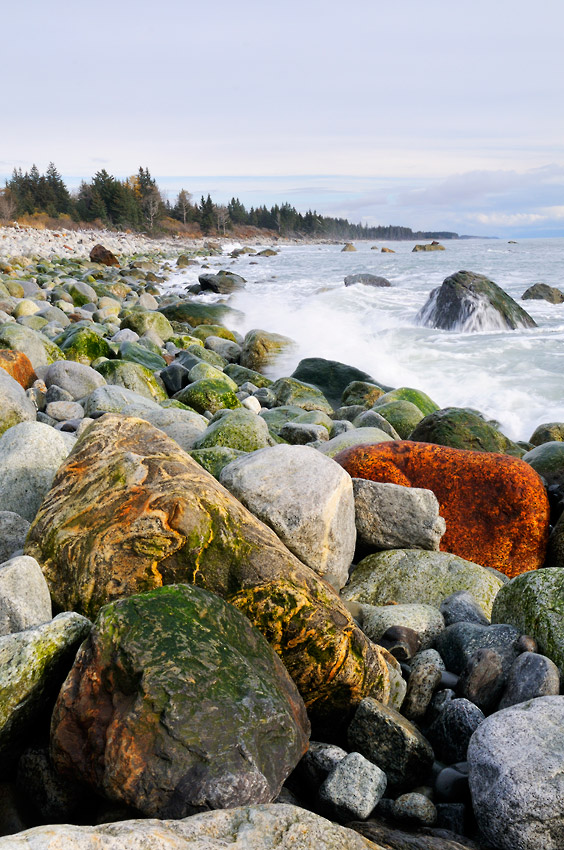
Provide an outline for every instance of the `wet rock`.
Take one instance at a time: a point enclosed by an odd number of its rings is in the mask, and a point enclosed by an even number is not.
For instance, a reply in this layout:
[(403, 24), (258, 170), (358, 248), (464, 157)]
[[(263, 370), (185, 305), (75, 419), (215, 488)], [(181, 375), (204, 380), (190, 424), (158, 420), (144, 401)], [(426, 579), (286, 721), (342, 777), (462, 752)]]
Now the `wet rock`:
[(558, 422), (553, 422), (551, 423), (544, 423), (538, 426), (530, 437), (529, 442), (536, 446), (549, 442), (562, 442), (564, 439), (564, 423)]
[(319, 797), (330, 808), (337, 819), (345, 822), (354, 818), (367, 819), (384, 793), (387, 783), (386, 774), (377, 766), (357, 752), (351, 752), (338, 762), (323, 783), (319, 790)]
[(367, 375), (363, 377), (354, 378), (343, 388), (340, 404), (345, 407), (358, 405), (365, 409), (370, 407), (381, 397), (385, 394), (385, 389), (374, 381), (371, 377)]
[(174, 398), (202, 414), (207, 411), (213, 414), (222, 409), (233, 409), (241, 407), (241, 404), (228, 380), (212, 378), (203, 378), (187, 385), (184, 389), (175, 394)]
[(560, 677), (558, 667), (548, 657), (532, 652), (525, 652), (517, 657), (509, 671), (503, 694), (498, 706), (499, 710), (536, 698), (552, 695), (558, 695), (560, 691)]
[(231, 294), (232, 292), (244, 289), (245, 279), (239, 275), (221, 269), (217, 274), (209, 273), (203, 273), (198, 276), (198, 280), (202, 290), (223, 294)]
[(374, 402), (373, 408), (378, 411), (382, 409), (386, 410), (389, 404), (399, 402), (408, 402), (416, 406), (424, 416), (428, 416), (440, 408), (428, 395), (421, 391), (410, 387), (402, 387), (387, 391)]
[(372, 377), (361, 370), (338, 361), (315, 357), (301, 359), (291, 377), (304, 383), (316, 386), (333, 406), (338, 407), (343, 394), (352, 382), (371, 382), (371, 386), (375, 383)]
[(372, 413), (377, 413), (383, 416), (391, 425), (398, 434), (398, 438), (403, 439), (408, 439), (413, 431), (424, 417), (424, 415), (416, 404), (406, 400), (396, 400), (378, 404), (376, 409), (372, 409)]
[(327, 429), (321, 425), (306, 423), (291, 422), (283, 425), (279, 432), (279, 436), (291, 445), (305, 445), (320, 440), (328, 441), (329, 435)]
[(48, 587), (39, 565), (34, 559), (27, 556), (21, 555), (12, 558), (0, 564), (0, 635), (6, 635), (37, 626), (52, 619), (51, 600)]
[(447, 702), (438, 716), (427, 730), (427, 736), (438, 758), (446, 763), (460, 762), (466, 759), (469, 742), (474, 732), (484, 720), (484, 715), (480, 709), (468, 700), (463, 698), (456, 698)]
[(507, 662), (502, 652), (487, 647), (476, 651), (471, 657), (461, 674), (458, 687), (459, 694), (477, 706), (484, 714), (488, 714), (495, 710), (500, 698), (505, 684), (506, 676)]
[(382, 430), (394, 439), (400, 439), (400, 435), (398, 433), (388, 420), (383, 417), (380, 413), (372, 409), (365, 410), (354, 419), (352, 424), (357, 428), (372, 427), (378, 428)]
[(344, 282), (347, 287), (358, 284), (362, 284), (375, 287), (390, 287), (391, 283), (386, 278), (368, 273), (361, 273), (357, 274), (349, 275), (345, 277)]
[(437, 445), (407, 441), (392, 441), (374, 446), (351, 448), (335, 457), (353, 478), (361, 478), (429, 489), (435, 493), (440, 506), (440, 513), (446, 522), (446, 532), (441, 540), (441, 549), (458, 555), (471, 561), (500, 570), (509, 576), (536, 569), (543, 564), (548, 536), (549, 507), (543, 482), (522, 460), (504, 455), (466, 451)]
[(137, 363), (123, 360), (109, 360), (100, 364), (97, 369), (106, 380), (107, 384), (121, 386), (157, 402), (166, 400), (168, 396), (161, 380), (155, 376), (151, 370)]
[(285, 351), (291, 350), (295, 345), (294, 341), (287, 337), (259, 329), (255, 329), (248, 332), (245, 336), (240, 357), (240, 365), (255, 371), (261, 371), (266, 367), (270, 365)]
[(524, 300), (544, 300), (550, 303), (556, 304), (564, 302), (564, 292), (556, 287), (552, 287), (543, 283), (536, 283), (527, 288), (521, 297)]

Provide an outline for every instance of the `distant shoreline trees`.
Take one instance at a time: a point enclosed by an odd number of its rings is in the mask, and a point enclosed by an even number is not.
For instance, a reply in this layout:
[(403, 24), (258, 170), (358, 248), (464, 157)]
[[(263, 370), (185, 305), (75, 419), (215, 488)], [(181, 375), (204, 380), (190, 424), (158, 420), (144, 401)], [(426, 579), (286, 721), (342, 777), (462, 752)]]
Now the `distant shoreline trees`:
[(301, 213), (288, 203), (276, 204), (269, 209), (264, 205), (247, 210), (238, 198), (233, 197), (227, 205), (215, 204), (209, 194), (198, 203), (192, 203), (192, 194), (181, 188), (173, 205), (164, 197), (147, 167), (140, 167), (137, 173), (123, 180), (116, 178), (103, 169), (95, 173), (89, 182), (82, 181), (77, 191), (70, 193), (54, 163), (50, 163), (44, 175), (33, 165), (28, 173), (15, 168), (0, 193), (0, 220), (42, 215), (63, 221), (147, 232), (153, 235), (178, 229), (197, 233), (225, 235), (246, 228), (262, 230), (285, 237), (306, 238), (321, 238), (329, 240), (402, 240), (459, 238), (457, 233), (445, 231), (413, 231), (409, 228), (393, 225), (372, 227), (350, 223), (347, 219), (328, 217), (311, 210)]

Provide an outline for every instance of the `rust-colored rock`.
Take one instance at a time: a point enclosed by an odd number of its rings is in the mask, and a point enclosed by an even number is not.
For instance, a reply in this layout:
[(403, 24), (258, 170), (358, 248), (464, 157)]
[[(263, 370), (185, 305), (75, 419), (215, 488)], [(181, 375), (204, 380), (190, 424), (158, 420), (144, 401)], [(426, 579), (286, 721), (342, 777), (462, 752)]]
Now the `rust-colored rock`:
[(441, 515), (446, 521), (446, 532), (441, 541), (440, 548), (486, 567), (492, 567), (512, 577), (543, 565), (548, 534), (549, 508), (545, 489), (539, 475), (520, 459), (501, 454), (476, 452), (411, 441), (390, 441), (385, 443), (353, 447), (340, 453), (334, 458), (354, 477), (429, 489), (434, 492), (439, 502)]
[(263, 524), (168, 437), (145, 421), (108, 414), (89, 427), (59, 470), (27, 537), (26, 551), (41, 563), (57, 608), (95, 614), (106, 602), (169, 584), (196, 584), (221, 596), (243, 612), (277, 651), (297, 686), (312, 716), (334, 724), (342, 720), (363, 697), (370, 694), (386, 704), (391, 695), (386, 651), (375, 646), (362, 634), (332, 588), (289, 552), (272, 530)]
[(29, 389), (38, 378), (34, 371), (32, 364), (27, 355), (22, 352), (8, 349), (0, 349), (0, 366), (25, 389)]
[(120, 266), (119, 261), (115, 255), (111, 251), (100, 244), (96, 244), (92, 249), (89, 256), (91, 261), (102, 264), (106, 266)]

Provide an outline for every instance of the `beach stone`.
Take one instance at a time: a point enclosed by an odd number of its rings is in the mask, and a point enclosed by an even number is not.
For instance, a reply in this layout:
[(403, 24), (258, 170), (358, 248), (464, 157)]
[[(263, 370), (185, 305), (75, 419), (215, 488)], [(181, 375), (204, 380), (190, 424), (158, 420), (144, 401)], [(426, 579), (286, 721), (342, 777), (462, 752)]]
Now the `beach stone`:
[(554, 440), (549, 442), (545, 442), (537, 446), (523, 455), (523, 460), (533, 468), (544, 480), (547, 487), (564, 484), (564, 443), (560, 440)]
[(288, 422), (294, 421), (303, 413), (302, 409), (293, 405), (282, 405), (284, 406), (274, 407), (271, 409), (261, 411), (260, 416), (267, 424), (270, 432), (278, 436), (280, 431), (284, 425)]
[(198, 281), (203, 291), (210, 291), (221, 294), (228, 294), (245, 288), (245, 280), (242, 276), (221, 269), (217, 274), (209, 273), (203, 273), (198, 276)]
[(424, 418), (415, 426), (410, 436), (410, 440), (436, 444), (461, 449), (483, 452), (497, 452), (521, 458), (524, 453), (523, 449), (504, 435), (492, 423), (487, 421), (479, 414), (470, 409), (450, 407), (435, 412)]
[(238, 390), (237, 384), (224, 374), (223, 371), (204, 361), (198, 361), (189, 371), (189, 381), (194, 382), (199, 380), (208, 379), (223, 381), (225, 385), (236, 393)]
[(107, 413), (121, 413), (125, 408), (138, 409), (143, 411), (161, 409), (156, 401), (127, 388), (116, 385), (102, 385), (89, 394), (84, 401), (85, 416), (95, 418)]
[(305, 708), (295, 686), (272, 647), (241, 613), (211, 592), (198, 588), (177, 584), (109, 604), (100, 613), (58, 697), (52, 720), (51, 750), (55, 767), (62, 773), (79, 779), (110, 799), (122, 801), (150, 817), (183, 817), (196, 811), (271, 801), (308, 746), (309, 726)]
[(431, 826), (437, 821), (437, 812), (435, 806), (429, 798), (422, 794), (414, 792), (410, 792), (399, 796), (394, 802), (392, 808), (392, 814), (394, 818), (400, 821), (407, 822), (416, 825)]
[(57, 470), (69, 453), (70, 449), (69, 443), (62, 434), (47, 425), (37, 422), (23, 422), (7, 430), (0, 438), (0, 511), (13, 511), (31, 522), (34, 518), (45, 495), (51, 486)]
[(308, 786), (319, 787), (340, 761), (342, 761), (347, 755), (347, 751), (336, 745), (313, 741), (310, 740), (308, 749), (302, 758), (296, 770), (300, 777)]
[(174, 331), (170, 322), (163, 313), (155, 310), (143, 310), (139, 309), (130, 311), (127, 316), (121, 320), (121, 329), (134, 331), (140, 338), (144, 334), (150, 331), (155, 332), (162, 341), (166, 342), (174, 336)]
[(181, 364), (186, 366), (189, 370), (202, 361), (211, 365), (222, 371), (228, 364), (221, 356), (203, 346), (200, 341), (193, 342), (184, 350), (178, 351), (177, 358)]
[(335, 726), (369, 692), (386, 702), (390, 692), (390, 675), (385, 653), (367, 640), (329, 585), (291, 554), (276, 536), (162, 432), (138, 419), (109, 415), (97, 420), (82, 436), (67, 463), (61, 467), (28, 536), (25, 552), (40, 561), (56, 606), (66, 610), (75, 609), (93, 614), (111, 600), (172, 583), (196, 584), (221, 596), (241, 610), (263, 633), (281, 657), (313, 716)]
[(426, 734), (438, 758), (447, 764), (466, 760), (469, 742), (474, 732), (484, 720), (484, 715), (480, 709), (467, 699), (461, 698), (454, 698), (446, 703), (435, 720), (427, 730)]
[(378, 411), (382, 409), (386, 410), (389, 404), (399, 402), (408, 402), (416, 406), (425, 417), (440, 409), (439, 406), (425, 393), (417, 389), (406, 387), (401, 387), (396, 389), (390, 390), (376, 400), (373, 405), (373, 409)]
[(384, 793), (387, 783), (386, 774), (377, 766), (357, 752), (351, 752), (336, 764), (319, 789), (319, 798), (330, 807), (335, 817), (339, 820), (347, 822), (354, 818), (367, 819)]
[(185, 387), (189, 382), (189, 370), (177, 361), (174, 361), (165, 368), (160, 371), (160, 377), (169, 395), (173, 396)]
[(497, 650), (506, 657), (506, 670), (520, 651), (517, 646), (521, 632), (513, 626), (505, 623), (484, 626), (476, 623), (458, 622), (447, 627), (436, 639), (435, 646), (442, 657), (448, 670), (457, 674), (461, 674), (476, 651), (484, 649), (492, 649)]
[(207, 426), (206, 430), (199, 437), (194, 444), (194, 448), (199, 449), (209, 448), (217, 446), (223, 446), (246, 452), (254, 452), (259, 449), (263, 449), (271, 445), (271, 438), (265, 421), (250, 410), (243, 408), (237, 410), (229, 410), (223, 416)]
[(510, 623), (518, 631), (532, 636), (538, 643), (538, 651), (547, 656), (559, 667), (562, 678), (564, 674), (564, 612), (562, 608), (562, 600), (564, 593), (564, 571), (555, 567), (524, 574), (509, 582), (495, 601), (492, 612), (492, 623)]
[(421, 643), (419, 636), (416, 631), (406, 626), (395, 626), (388, 627), (379, 639), (378, 644), (388, 650), (400, 663), (409, 661), (420, 649)]
[(370, 428), (366, 427), (346, 431), (334, 437), (316, 448), (317, 450), (329, 457), (334, 458), (346, 449), (361, 446), (377, 444), (392, 440), (391, 436), (378, 428)]
[(97, 329), (81, 326), (74, 324), (56, 338), (59, 346), (65, 358), (89, 366), (100, 357), (112, 357), (112, 351), (107, 341)]
[(240, 356), (240, 365), (254, 371), (261, 371), (266, 367), (272, 364), (282, 352), (286, 352), (295, 347), (295, 341), (285, 336), (259, 329), (253, 329), (245, 335)]
[(279, 432), (279, 436), (288, 443), (292, 445), (306, 445), (320, 440), (328, 442), (329, 434), (325, 427), (321, 425), (295, 422), (291, 422), (283, 425)]
[(492, 281), (483, 275), (466, 271), (459, 271), (445, 279), (442, 285), (431, 292), (428, 299), (415, 318), (416, 323), (428, 327), (469, 332), (488, 330), (501, 330), (536, 327), (535, 321), (511, 297)]
[(564, 696), (546, 696), (519, 704), (495, 713), (485, 720), (473, 735), (468, 751), (469, 780), (474, 812), (479, 826), (488, 841), (501, 850), (560, 850), (564, 843), (564, 749), (561, 731), (564, 720)]
[(444, 622), (442, 616), (436, 607), (425, 604), (412, 603), (408, 604), (384, 605), (378, 606), (363, 604), (361, 615), (363, 630), (371, 640), (377, 643), (387, 629), (392, 626), (406, 626), (416, 632), (419, 637), (421, 648), (425, 649), (429, 647), (444, 628)]
[(204, 324), (193, 329), (193, 336), (205, 343), (206, 339), (214, 337), (237, 343), (237, 338), (233, 332), (221, 325), (214, 325)]
[(8, 322), (0, 326), (0, 347), (22, 352), (28, 357), (35, 371), (41, 366), (50, 364), (57, 360), (64, 360), (64, 355), (59, 347), (47, 337), (40, 333), (15, 322)]
[(90, 251), (89, 257), (92, 262), (101, 264), (105, 266), (115, 266), (119, 267), (119, 261), (115, 255), (111, 251), (100, 244), (96, 244)]
[(504, 576), (451, 554), (443, 552), (428, 552), (402, 549), (372, 554), (363, 559), (354, 570), (348, 585), (342, 590), (342, 596), (350, 601), (371, 605), (388, 605), (392, 603), (415, 603), (431, 605), (438, 608), (443, 600), (456, 590), (464, 589), (470, 591), (486, 615), (490, 616), (494, 598), (504, 583)]
[(364, 378), (358, 379), (354, 379), (343, 389), (340, 404), (345, 407), (358, 405), (365, 409), (371, 407), (379, 398), (385, 394), (386, 390), (375, 382), (368, 376)]
[(12, 511), (0, 510), (0, 564), (2, 564), (13, 556), (15, 552), (23, 548), (26, 537), (31, 523), (17, 513)]
[(159, 309), (162, 314), (172, 323), (176, 322), (190, 325), (194, 327), (203, 324), (213, 325), (236, 322), (239, 318), (243, 318), (243, 314), (223, 304), (204, 304), (193, 301), (180, 300)]
[(10, 349), (0, 349), (0, 369), (4, 370), (11, 377), (25, 390), (32, 386), (37, 379), (37, 376), (27, 355), (20, 351), (13, 351)]
[(213, 447), (202, 449), (192, 449), (189, 453), (192, 458), (218, 481), (219, 481), (223, 468), (238, 458), (246, 456), (246, 452), (222, 446), (213, 446)]
[(0, 636), (0, 752), (4, 759), (10, 757), (21, 744), (21, 737), (32, 730), (36, 732), (40, 722), (48, 721), (52, 703), (73, 662), (77, 648), (90, 631), (91, 623), (85, 618), (75, 612), (64, 612), (49, 622), (12, 634)]
[(469, 796), (468, 774), (469, 770), (467, 762), (458, 762), (441, 769), (435, 780), (434, 789), (439, 799), (449, 802), (466, 801)]
[(549, 442), (560, 442), (564, 441), (564, 423), (558, 422), (553, 422), (551, 423), (544, 423), (538, 426), (537, 427), (529, 439), (529, 441), (534, 447)]
[(275, 803), (206, 812), (178, 820), (129, 820), (92, 827), (69, 825), (40, 826), (16, 835), (11, 835), (2, 839), (4, 850), (45, 850), (47, 841), (52, 850), (98, 850), (111, 847), (111, 850), (129, 850), (147, 848), (154, 850), (223, 850), (226, 846), (233, 850), (301, 850), (305, 848), (322, 848), (326, 850), (379, 850), (376, 845), (359, 834), (297, 806)]
[(370, 427), (375, 427), (380, 429), (391, 436), (392, 440), (400, 439), (400, 436), (393, 426), (378, 412), (372, 409), (368, 409), (359, 414), (353, 421), (353, 426), (357, 428)]
[(556, 287), (552, 287), (543, 283), (536, 283), (527, 288), (521, 297), (523, 301), (532, 299), (537, 300), (544, 300), (550, 303), (557, 304), (564, 302), (564, 292)]
[(361, 701), (347, 730), (347, 740), (350, 748), (359, 752), (385, 772), (389, 783), (397, 789), (407, 785), (411, 787), (426, 778), (434, 758), (433, 751), (429, 743), (412, 723), (397, 711), (373, 698), (367, 697)]
[(489, 621), (480, 607), (470, 592), (466, 590), (458, 590), (447, 597), (441, 602), (440, 611), (444, 619), (445, 626), (449, 626), (456, 622), (471, 622), (483, 625), (489, 625)]
[(418, 424), (423, 418), (422, 412), (416, 405), (409, 401), (403, 400), (396, 400), (378, 405), (377, 409), (373, 409), (364, 415), (375, 414), (380, 415), (386, 419), (398, 436), (393, 439), (407, 439)]
[(211, 378), (204, 378), (188, 385), (173, 397), (200, 413), (208, 411), (213, 414), (224, 408), (233, 409), (241, 407), (241, 404), (230, 384), (222, 377), (221, 379)]
[(411, 673), (408, 680), (406, 696), (402, 705), (402, 714), (410, 720), (417, 720), (424, 716), (435, 692), (439, 686), (444, 666), (441, 662), (440, 656), (431, 649), (426, 656), (426, 651), (420, 652), (412, 659), (417, 663), (412, 665)]
[(273, 382), (271, 379), (254, 370), (250, 369), (238, 364), (229, 364), (224, 369), (225, 373), (241, 387), (244, 383), (249, 382), (253, 384), (258, 388), (270, 386)]
[(208, 421), (201, 415), (193, 411), (173, 407), (147, 406), (143, 402), (135, 402), (124, 405), (121, 410), (122, 415), (127, 416), (137, 417), (150, 423), (173, 439), (184, 451), (190, 451), (198, 439), (205, 431), (208, 426)]
[(96, 389), (106, 384), (105, 380), (99, 372), (87, 365), (74, 361), (58, 361), (49, 366), (44, 376), (45, 383), (48, 388), (55, 385), (69, 392), (72, 398), (76, 400), (86, 397)]
[(48, 586), (39, 565), (34, 559), (24, 555), (20, 555), (12, 558), (0, 564), (0, 635), (5, 635), (25, 630), (49, 621), (52, 617), (51, 602)]
[(313, 385), (304, 383), (293, 378), (280, 378), (269, 387), (270, 392), (274, 394), (276, 405), (291, 405), (299, 407), (306, 411), (319, 410), (329, 414), (333, 413), (333, 408), (320, 390)]
[(72, 280), (65, 283), (63, 288), (68, 292), (75, 306), (83, 306), (89, 304), (93, 304), (97, 305), (98, 301), (98, 296), (95, 290), (90, 285), (83, 281), (76, 280)]
[(558, 695), (560, 691), (560, 676), (558, 668), (548, 657), (532, 652), (527, 651), (518, 656), (515, 660), (508, 673), (504, 691), (498, 707), (499, 710), (536, 698), (552, 695)]
[(166, 400), (168, 396), (161, 380), (155, 377), (151, 370), (139, 364), (122, 360), (109, 360), (102, 363), (96, 368), (108, 383), (126, 388), (157, 402)]
[(256, 516), (272, 528), (287, 547), (304, 563), (339, 590), (346, 583), (355, 548), (354, 502), (350, 478), (339, 466), (310, 447), (277, 445), (238, 459), (223, 469), (219, 481)]
[(353, 478), (357, 531), (361, 541), (378, 549), (412, 548), (438, 551), (441, 537), (446, 529), (445, 521), (439, 514), (439, 504), (433, 492), (428, 490), (372, 481), (361, 478)]
[(446, 520), (446, 531), (441, 540), (440, 548), (476, 563), (499, 570), (510, 577), (543, 566), (548, 536), (549, 505), (542, 479), (520, 459), (499, 454), (474, 452), (412, 441), (390, 441), (384, 444), (350, 448), (335, 458), (353, 478), (361, 478), (429, 489), (435, 493), (440, 506), (440, 515)]
[(13, 427), (20, 423), (36, 420), (37, 409), (21, 385), (4, 370), (0, 368), (0, 434), (5, 433)]
[(84, 409), (78, 402), (66, 401), (55, 401), (47, 404), (46, 406), (45, 413), (52, 418), (59, 422), (67, 420), (74, 420), (84, 418)]
[(145, 345), (134, 342), (126, 342), (120, 344), (119, 356), (123, 360), (130, 362), (136, 363), (154, 372), (165, 368), (167, 364), (165, 360), (160, 354), (148, 349)]
[(508, 663), (504, 654), (498, 650), (490, 648), (483, 648), (477, 650), (470, 658), (461, 674), (457, 689), (460, 696), (466, 698), (480, 709), (485, 714), (489, 714), (496, 710), (505, 684)]
[(311, 357), (300, 360), (299, 364), (290, 377), (305, 383), (314, 385), (320, 390), (333, 407), (338, 407), (343, 393), (352, 382), (357, 381), (375, 383), (373, 378), (361, 370), (338, 361), (315, 357)]
[(239, 344), (219, 336), (208, 336), (205, 341), (205, 347), (221, 356), (225, 360), (229, 363), (235, 363), (239, 360), (242, 348)]

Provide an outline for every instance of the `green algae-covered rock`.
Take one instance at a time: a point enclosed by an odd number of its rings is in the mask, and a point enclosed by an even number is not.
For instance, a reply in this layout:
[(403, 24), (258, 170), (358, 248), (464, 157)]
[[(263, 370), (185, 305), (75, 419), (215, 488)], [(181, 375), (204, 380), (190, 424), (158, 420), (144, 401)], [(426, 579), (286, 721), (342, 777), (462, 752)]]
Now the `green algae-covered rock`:
[(319, 410), (301, 412), (293, 421), (299, 424), (312, 424), (321, 425), (328, 431), (330, 431), (334, 424), (333, 420), (325, 413)]
[(560, 485), (564, 480), (564, 442), (556, 440), (543, 443), (524, 454), (522, 459), (532, 467), (538, 474), (542, 476), (548, 486), (555, 484)]
[(226, 466), (234, 460), (247, 454), (246, 452), (225, 446), (212, 446), (208, 448), (193, 449), (189, 452), (190, 456), (218, 481), (222, 470)]
[(189, 369), (194, 365), (194, 357), (198, 361), (202, 361), (222, 371), (227, 364), (227, 361), (215, 352), (204, 348), (201, 344), (190, 344), (187, 348), (179, 353), (177, 359), (179, 363)]
[(188, 585), (173, 585), (111, 603), (102, 609), (62, 689), (53, 714), (51, 744), (52, 757), (57, 770), (82, 781), (112, 800), (122, 801), (150, 817), (184, 817), (198, 810), (272, 801), (307, 748), (309, 725), (303, 700), (275, 652), (244, 615), (213, 593)]
[(160, 309), (160, 312), (171, 321), (186, 323), (190, 324), (193, 328), (199, 325), (207, 324), (212, 325), (223, 325), (225, 321), (230, 322), (244, 316), (240, 312), (221, 304), (207, 304), (197, 303), (193, 301), (184, 301), (180, 300)]
[(125, 361), (114, 360), (101, 363), (97, 366), (97, 370), (105, 379), (108, 384), (122, 386), (150, 399), (159, 402), (167, 398), (167, 393), (161, 380), (154, 375), (152, 371), (137, 363)]
[(214, 413), (223, 408), (235, 409), (242, 406), (231, 386), (223, 380), (206, 378), (190, 384), (175, 395), (176, 399), (191, 407), (201, 414), (207, 411)]
[(427, 442), (459, 449), (487, 452), (496, 452), (522, 458), (524, 450), (500, 432), (493, 423), (487, 421), (478, 413), (472, 410), (464, 408), (449, 407), (435, 412), (422, 419), (414, 428), (408, 438), (413, 441)]
[(119, 350), (120, 358), (124, 360), (140, 364), (151, 371), (156, 371), (166, 367), (166, 362), (161, 355), (150, 350), (144, 345), (134, 342), (127, 341), (122, 343)]
[(379, 410), (379, 407), (393, 401), (407, 401), (413, 404), (426, 416), (438, 410), (439, 406), (427, 395), (421, 391), (412, 388), (402, 387), (387, 392), (383, 395), (372, 405), (374, 409)]
[(144, 421), (107, 414), (84, 430), (68, 460), (61, 466), (29, 532), (25, 551), (40, 563), (56, 607), (66, 610), (76, 609), (94, 614), (107, 602), (170, 584), (195, 584), (220, 595), (244, 613), (278, 652), (315, 720), (334, 729), (345, 722), (354, 706), (367, 694), (387, 703), (390, 696), (390, 678), (386, 652), (367, 641), (332, 588), (288, 551), (275, 534), (245, 508), (168, 437)]
[(233, 363), (226, 366), (224, 372), (235, 381), (239, 387), (244, 383), (249, 382), (255, 385), (257, 388), (268, 387), (272, 385), (273, 381), (259, 372), (247, 368), (238, 364)]
[(270, 432), (278, 435), (282, 427), (287, 423), (296, 420), (303, 412), (302, 408), (292, 405), (284, 405), (267, 410), (263, 410), (259, 415), (267, 424)]
[(194, 382), (205, 379), (211, 379), (221, 381), (235, 393), (239, 390), (237, 384), (220, 370), (205, 361), (201, 361), (191, 368), (189, 372), (189, 381)]
[(219, 337), (233, 342), (237, 342), (236, 338), (233, 332), (221, 325), (202, 324), (194, 328), (193, 332), (193, 336), (203, 341), (205, 341), (208, 337), (213, 336)]
[(411, 402), (404, 400), (398, 400), (380, 404), (374, 409), (389, 422), (398, 434), (401, 439), (407, 439), (417, 425), (423, 418), (423, 414), (419, 408)]
[(72, 280), (64, 284), (64, 288), (71, 297), (75, 306), (82, 306), (89, 303), (98, 304), (98, 296), (95, 290), (88, 284), (82, 281)]
[(316, 357), (301, 359), (291, 377), (303, 382), (316, 386), (334, 407), (338, 407), (344, 390), (353, 382), (363, 382), (376, 383), (370, 375), (356, 368), (340, 362)]
[(59, 345), (67, 360), (75, 361), (86, 365), (90, 365), (100, 357), (111, 357), (113, 353), (109, 344), (99, 331), (85, 327), (80, 327), (75, 325), (69, 327), (67, 331), (56, 339), (60, 340)]
[(560, 668), (561, 682), (564, 677), (564, 570), (559, 567), (530, 571), (517, 576), (505, 585), (496, 596), (492, 612), (492, 622), (512, 624), (523, 633), (530, 635), (537, 640), (539, 652), (549, 657)]
[(215, 446), (225, 446), (245, 452), (252, 452), (272, 445), (268, 427), (262, 418), (246, 408), (230, 411), (216, 421), (210, 424), (206, 430), (193, 446), (197, 449)]
[(445, 598), (456, 591), (463, 590), (469, 591), (486, 615), (490, 616), (494, 598), (507, 579), (503, 574), (468, 561), (450, 553), (400, 549), (377, 553), (364, 558), (354, 570), (349, 583), (340, 594), (347, 600), (370, 605), (386, 605), (392, 603), (415, 603), (431, 605), (438, 608)]
[(43, 723), (47, 725), (54, 699), (73, 662), (76, 651), (90, 630), (91, 624), (84, 616), (66, 611), (51, 621), (31, 629), (0, 637), (0, 754), (4, 760), (23, 744), (22, 736), (37, 732)]
[(0, 348), (6, 348), (26, 354), (35, 369), (40, 366), (49, 365), (57, 360), (63, 360), (65, 356), (58, 345), (39, 332), (15, 322), (8, 322), (0, 326)]
[(244, 339), (240, 359), (241, 366), (258, 371), (273, 364), (276, 359), (282, 352), (293, 348), (296, 344), (293, 340), (285, 336), (260, 329), (253, 329), (247, 333)]
[(173, 329), (167, 318), (160, 311), (146, 311), (138, 309), (130, 312), (121, 322), (121, 328), (133, 330), (141, 336), (146, 332), (151, 331), (157, 334), (159, 338), (166, 342), (175, 335)]
[(538, 446), (544, 443), (551, 442), (560, 442), (564, 441), (564, 423), (560, 422), (554, 422), (550, 423), (544, 423), (538, 426), (537, 427), (530, 438), (529, 442), (534, 446)]
[(328, 414), (333, 413), (333, 408), (321, 391), (316, 387), (312, 385), (304, 383), (293, 378), (280, 378), (271, 385), (270, 389), (274, 395), (279, 406), (286, 405), (293, 405), (309, 411), (314, 410), (320, 410)]
[(341, 399), (341, 406), (362, 405), (366, 407), (370, 407), (381, 397), (385, 394), (386, 390), (381, 386), (372, 381), (360, 380), (353, 380), (344, 388)]

